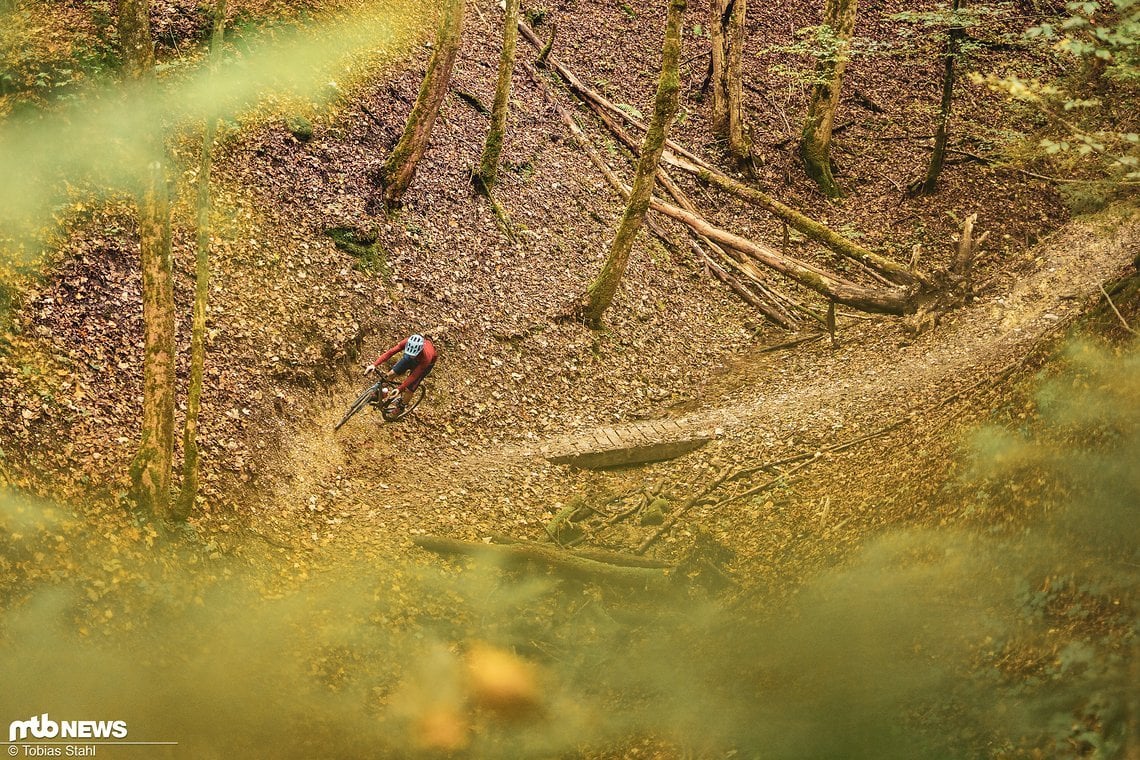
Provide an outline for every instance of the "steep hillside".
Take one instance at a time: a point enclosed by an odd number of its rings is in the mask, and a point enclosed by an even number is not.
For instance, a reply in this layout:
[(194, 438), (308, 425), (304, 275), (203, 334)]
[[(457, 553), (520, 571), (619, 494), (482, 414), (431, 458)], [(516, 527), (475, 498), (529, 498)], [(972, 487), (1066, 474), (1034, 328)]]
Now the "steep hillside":
[[(458, 453), (592, 424), (654, 415), (693, 396), (704, 380), (745, 346), (779, 338), (691, 259), (677, 229), (673, 251), (643, 233), (606, 330), (595, 333), (551, 319), (595, 274), (622, 207), (577, 149), (527, 73), (517, 71), (499, 199), (522, 231), (514, 243), (506, 239), (466, 179), (481, 147), (486, 118), (452, 94), (403, 209), (388, 217), (377, 211), (369, 172), (392, 146), (418, 83), (423, 54), (411, 57), (317, 123), (312, 140), (300, 142), (280, 122), (230, 135), (218, 163), (216, 272), (212, 287), (209, 377), (203, 432), (211, 502), (232, 504), (239, 483), (251, 484), (280, 458), (279, 441), (311, 416), (312, 403), (364, 354), (376, 353), (411, 330), (443, 325), (443, 361), (433, 377), (431, 408), (413, 437), (415, 446)], [(1017, 172), (966, 162), (948, 167), (939, 196), (906, 201), (898, 191), (920, 168), (937, 88), (937, 40), (911, 52), (856, 59), (837, 141), (840, 178), (854, 193), (841, 203), (828, 204), (803, 179), (790, 152), (806, 89), (779, 74), (777, 64), (806, 70), (806, 59), (777, 49), (792, 42), (793, 28), (814, 22), (809, 8), (776, 18), (760, 8), (749, 19), (749, 115), (754, 126), (761, 187), (904, 261), (921, 241), (925, 266), (936, 268), (952, 249), (954, 232), (966, 213), (979, 213), (979, 229), (993, 233), (980, 263), (982, 272), (1019, 266), (1026, 246), (1065, 218), (1050, 185)], [(3, 441), (15, 482), (76, 494), (95, 486), (116, 490), (134, 445), (139, 375), (138, 283), (129, 214), (111, 207), (75, 223), (44, 283), (27, 294), (17, 317), (22, 355), (8, 358)], [(616, 101), (645, 112), (654, 86), (661, 20), (656, 5), (598, 2), (543, 9), (539, 34), (558, 26), (554, 54)], [(707, 106), (700, 89), (706, 66), (703, 4), (690, 6), (682, 110), (674, 135), (713, 162), (722, 158), (707, 130)], [(498, 47), (498, 10), (489, 2), (472, 4), (453, 88), (489, 102)], [(985, 150), (997, 112), (1014, 127), (996, 94), (962, 84), (958, 104), (966, 147)], [(731, 229), (774, 243), (783, 235), (777, 224), (734, 200), (690, 187), (710, 218)], [(379, 259), (362, 262), (336, 249), (326, 230), (343, 225), (378, 232)], [(869, 5), (857, 32), (884, 45), (901, 44), (887, 6)], [(181, 304), (188, 303), (191, 235), (187, 209), (176, 235)], [(997, 39), (1028, 19), (1014, 14), (975, 34)], [(600, 146), (607, 141), (584, 113), (580, 114)], [(801, 256), (823, 255), (793, 240)], [(611, 145), (613, 166), (624, 163)]]

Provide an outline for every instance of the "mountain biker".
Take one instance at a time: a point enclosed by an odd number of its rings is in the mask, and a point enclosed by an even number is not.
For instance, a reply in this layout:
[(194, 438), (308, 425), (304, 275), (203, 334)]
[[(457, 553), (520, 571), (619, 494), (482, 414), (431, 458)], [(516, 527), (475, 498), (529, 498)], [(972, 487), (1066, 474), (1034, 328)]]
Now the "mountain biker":
[(403, 351), (402, 357), (387, 373), (388, 380), (393, 380), (400, 375), (408, 372), (408, 376), (397, 389), (401, 397), (396, 403), (401, 411), (423, 379), (431, 372), (437, 357), (437, 352), (432, 341), (420, 334), (412, 334), (383, 353), (372, 363), (365, 367), (364, 374), (368, 375), (378, 370), (382, 364), (398, 352)]

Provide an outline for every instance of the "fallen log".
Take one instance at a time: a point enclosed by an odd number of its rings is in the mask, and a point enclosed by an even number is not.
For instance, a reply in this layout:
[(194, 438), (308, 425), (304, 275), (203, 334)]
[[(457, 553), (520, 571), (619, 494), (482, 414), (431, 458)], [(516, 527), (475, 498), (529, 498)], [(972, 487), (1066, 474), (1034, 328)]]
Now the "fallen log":
[[(852, 283), (822, 269), (781, 254), (771, 248), (715, 227), (698, 214), (653, 198), (651, 208), (687, 225), (705, 240), (745, 255), (821, 294), (836, 302), (864, 311), (900, 315), (914, 312), (912, 291), (901, 288), (872, 289)], [(555, 108), (578, 144), (611, 184), (624, 197), (628, 197), (629, 190), (603, 161), (570, 114), (557, 103), (533, 70), (526, 66), (533, 79), (543, 87), (547, 99)], [(899, 265), (900, 269), (908, 273), (912, 281), (918, 282), (913, 272)], [(554, 68), (559, 64), (552, 60), (548, 63)]]
[[(758, 190), (747, 186), (720, 172), (702, 159), (672, 140), (668, 140), (661, 161), (693, 175), (705, 182), (766, 210), (808, 238), (843, 256), (859, 262), (879, 273), (895, 284), (911, 287), (921, 284), (922, 280), (915, 272), (860, 245)], [(644, 124), (583, 83), (575, 74), (553, 58), (547, 60), (547, 67), (559, 75), (573, 93), (581, 98), (599, 117), (611, 132), (637, 156), (639, 148), (638, 143), (614, 122), (614, 116), (644, 131)], [(528, 25), (520, 21), (520, 32), (535, 47), (542, 48), (542, 42)]]
[(713, 169), (696, 164), (683, 156), (666, 152), (662, 158), (663, 162), (692, 175), (704, 182), (761, 208), (785, 222), (806, 237), (845, 257), (863, 264), (895, 284), (912, 288), (922, 283), (921, 278), (913, 271), (901, 264), (886, 258), (860, 245), (760, 191), (743, 184)]
[[(735, 261), (725, 250), (690, 227), (690, 233), (694, 239), (694, 247), (700, 257), (704, 259), (718, 278), (736, 292), (743, 300), (759, 310), (770, 321), (786, 330), (795, 329), (790, 315), (780, 313), (780, 307), (766, 287), (761, 293), (772, 300), (771, 304), (766, 303), (755, 294), (748, 290), (738, 281), (714, 263), (703, 251), (707, 248), (742, 271), (747, 269), (742, 262)], [(659, 185), (664, 188), (680, 207), (691, 213), (700, 215), (696, 207), (681, 187), (677, 184), (663, 167), (658, 167), (657, 174)], [(752, 277), (753, 281), (762, 286), (757, 277)]]
[(838, 302), (863, 311), (900, 315), (914, 312), (914, 293), (904, 288), (868, 288), (845, 280), (812, 265), (781, 254), (769, 247), (713, 226), (702, 217), (654, 198), (651, 202), (651, 208), (691, 227), (705, 237), (724, 247), (740, 252), (794, 280), (802, 285)]
[[(690, 244), (694, 252), (722, 283), (729, 287), (741, 300), (755, 308), (763, 314), (765, 318), (782, 328), (789, 331), (795, 329), (796, 325), (791, 316), (773, 301), (771, 305), (761, 300), (743, 285), (740, 280), (725, 270), (720, 264), (712, 260), (696, 240), (691, 240)], [(731, 261), (726, 255), (726, 260)]]
[[(585, 100), (591, 100), (645, 132), (646, 125), (587, 86), (572, 72), (548, 53), (544, 67), (554, 71), (560, 76), (570, 90)], [(680, 155), (684, 156), (697, 165), (707, 166), (703, 159), (668, 138), (665, 143), (667, 148)], [(525, 39), (536, 48), (542, 49), (544, 44), (530, 26), (520, 19), (519, 30)]]
[[(575, 142), (595, 165), (623, 200), (628, 200), (628, 189), (608, 166), (592, 145), (573, 117), (559, 104), (542, 78), (529, 64), (523, 63), (521, 67), (541, 90), (546, 100), (560, 116), (568, 128)], [(664, 245), (672, 245), (667, 233), (651, 219), (647, 217), (646, 226)]]
[[(572, 549), (568, 553), (580, 558), (622, 567), (657, 569), (671, 569), (673, 565), (662, 560), (597, 548)], [(550, 549), (550, 545), (516, 538), (505, 534), (491, 532), (490, 537), (495, 544), (502, 545), (513, 545), (536, 546)]]
[(467, 556), (479, 559), (489, 560), (502, 567), (516, 568), (537, 565), (548, 568), (565, 577), (590, 582), (641, 588), (664, 588), (669, 584), (670, 578), (665, 569), (622, 566), (576, 556), (541, 544), (488, 544), (480, 542), (472, 542), (436, 536), (417, 536), (412, 539), (415, 545), (438, 554)]
[[(524, 64), (523, 68), (539, 86), (545, 97), (566, 125), (576, 143), (599, 170), (623, 200), (628, 200), (629, 190), (605, 162), (569, 112), (557, 102), (547, 86), (530, 66)], [(772, 322), (786, 329), (792, 329), (791, 323), (774, 308), (766, 304), (721, 270), (713, 266), (714, 273), (745, 301), (759, 310)], [(667, 235), (651, 218), (646, 218), (646, 227), (665, 244), (671, 244)], [(721, 254), (727, 256), (722, 250), (716, 249)]]

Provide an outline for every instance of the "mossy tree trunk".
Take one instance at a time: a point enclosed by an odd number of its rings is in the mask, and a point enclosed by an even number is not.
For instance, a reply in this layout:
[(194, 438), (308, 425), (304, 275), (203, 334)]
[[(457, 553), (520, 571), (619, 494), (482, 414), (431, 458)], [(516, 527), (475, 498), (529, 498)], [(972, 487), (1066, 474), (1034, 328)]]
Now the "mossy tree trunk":
[(461, 41), (465, 4), (465, 0), (445, 0), (435, 50), (430, 60), (419, 92), (400, 139), (387, 158), (379, 174), (385, 206), (392, 207), (398, 205), (411, 182), (419, 161), (426, 151), (434, 123), (448, 89), (455, 58)]
[(922, 195), (931, 195), (935, 193), (945, 157), (948, 138), (948, 125), (952, 109), (953, 91), (955, 80), (955, 68), (964, 29), (956, 16), (962, 5), (962, 0), (952, 0), (952, 11), (955, 15), (948, 30), (944, 64), (942, 94), (938, 122), (936, 127), (934, 148), (925, 177), (917, 194)]
[(148, 83), (154, 80), (154, 49), (150, 29), (150, 0), (119, 0), (117, 27), (120, 43), (123, 74), (128, 81)]
[[(183, 433), (183, 451), (182, 486), (172, 515), (177, 519), (184, 520), (191, 514), (199, 489), (199, 450), (197, 441), (198, 425), (204, 374), (206, 318), (210, 274), (209, 259), (211, 228), (210, 218), (211, 208), (210, 179), (212, 164), (212, 151), (216, 129), (216, 119), (208, 117), (205, 123), (199, 166), (197, 204), (196, 277), (192, 323), (190, 372), (186, 418)], [(213, 32), (211, 40), (211, 57), (214, 65), (220, 54), (224, 32), (225, 0), (218, 0), (213, 13)]]
[[(147, 137), (151, 158), (146, 166), (139, 166), (141, 190), (138, 201), (144, 330), (144, 374), (142, 431), (139, 449), (131, 465), (132, 495), (139, 508), (160, 519), (170, 516), (170, 494), (174, 437), (175, 331), (169, 199), (161, 133), (155, 124)], [(150, 34), (149, 0), (122, 0), (119, 5), (118, 28), (123, 60), (123, 72), (130, 85), (145, 92), (156, 89), (153, 45)]]
[(739, 164), (749, 160), (751, 147), (746, 133), (743, 105), (743, 51), (746, 9), (746, 0), (713, 0), (711, 9), (710, 30), (712, 49), (713, 131), (725, 140), (730, 154)]
[(711, 126), (714, 134), (722, 135), (727, 131), (728, 117), (728, 96), (726, 84), (727, 68), (727, 42), (725, 32), (726, 20), (732, 0), (711, 0), (708, 30), (711, 47), (711, 68), (710, 81), (712, 93), (712, 103)]
[(579, 314), (587, 324), (596, 325), (612, 301), (627, 265), (633, 242), (645, 218), (653, 192), (658, 164), (665, 144), (668, 128), (677, 110), (679, 86), (679, 58), (681, 46), (682, 19), (687, 0), (671, 0), (668, 12), (662, 58), (662, 67), (655, 101), (654, 112), (641, 147), (635, 178), (626, 209), (602, 269), (585, 295)]
[(132, 494), (139, 508), (160, 519), (169, 517), (174, 434), (174, 390), (175, 384), (174, 339), (175, 327), (171, 249), (170, 210), (165, 168), (162, 161), (156, 160), (150, 164), (147, 183), (139, 203), (144, 329), (144, 375), (142, 433), (139, 450), (131, 466)]
[(496, 181), (500, 156), (505, 135), (518, 32), (518, 23), (520, 0), (506, 0), (503, 42), (499, 64), (498, 77), (491, 117), (491, 123), (486, 139), (479, 167), (475, 176), (475, 185), (481, 192), (489, 193)]
[(822, 41), (824, 46), (816, 65), (814, 85), (800, 144), (800, 155), (808, 175), (828, 197), (840, 197), (844, 194), (833, 178), (830, 154), (831, 137), (845, 69), (850, 56), (850, 45), (856, 18), (857, 0), (826, 0), (824, 15)]

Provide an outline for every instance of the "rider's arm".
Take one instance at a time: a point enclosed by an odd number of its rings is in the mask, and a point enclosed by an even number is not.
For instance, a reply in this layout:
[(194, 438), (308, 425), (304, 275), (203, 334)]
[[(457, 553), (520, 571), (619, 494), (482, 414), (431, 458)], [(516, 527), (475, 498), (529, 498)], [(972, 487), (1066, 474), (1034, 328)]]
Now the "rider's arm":
[(407, 340), (406, 338), (392, 347), (382, 354), (373, 362), (373, 366), (379, 367), (381, 364), (389, 359), (405, 347)]

